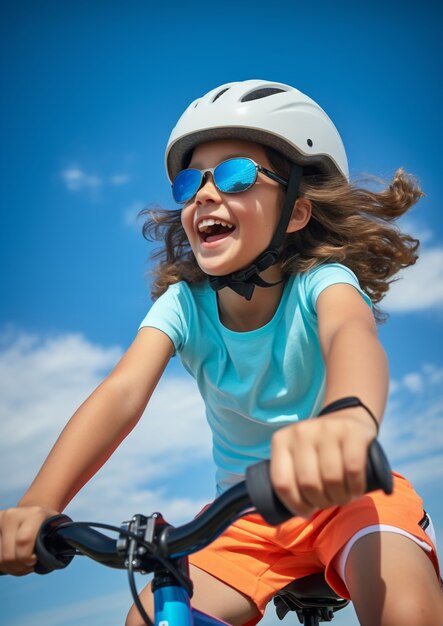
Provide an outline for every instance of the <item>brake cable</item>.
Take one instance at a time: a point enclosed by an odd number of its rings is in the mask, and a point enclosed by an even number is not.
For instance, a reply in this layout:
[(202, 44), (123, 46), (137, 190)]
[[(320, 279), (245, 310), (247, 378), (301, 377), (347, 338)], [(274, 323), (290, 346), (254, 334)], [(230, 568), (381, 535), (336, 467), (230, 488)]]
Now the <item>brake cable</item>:
[(133, 600), (141, 616), (147, 624), (150, 624), (150, 620), (141, 603), (135, 581), (135, 572), (134, 568), (135, 562), (135, 548), (139, 546), (143, 547), (153, 559), (164, 567), (180, 586), (184, 588), (190, 597), (192, 597), (192, 582), (185, 576), (170, 562), (160, 552), (156, 545), (148, 542), (137, 534), (123, 528), (108, 524), (91, 522), (67, 522), (60, 525), (59, 528), (78, 527), (85, 527), (93, 529), (102, 529), (112, 531), (132, 540), (129, 544), (127, 556), (127, 560), (128, 580)]

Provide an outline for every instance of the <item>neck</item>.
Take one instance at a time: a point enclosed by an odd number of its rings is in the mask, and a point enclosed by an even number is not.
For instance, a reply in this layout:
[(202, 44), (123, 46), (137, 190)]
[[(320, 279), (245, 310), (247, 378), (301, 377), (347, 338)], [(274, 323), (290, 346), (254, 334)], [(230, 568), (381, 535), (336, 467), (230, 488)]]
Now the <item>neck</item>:
[[(255, 330), (267, 324), (273, 317), (279, 305), (283, 291), (284, 285), (284, 281), (272, 287), (265, 288), (257, 286), (250, 301), (248, 301), (228, 287), (223, 288), (218, 292), (217, 296), (220, 320), (224, 326), (231, 330), (239, 332), (245, 332)], [(271, 282), (276, 282), (281, 280), (281, 272), (274, 266), (261, 273), (264, 280)]]

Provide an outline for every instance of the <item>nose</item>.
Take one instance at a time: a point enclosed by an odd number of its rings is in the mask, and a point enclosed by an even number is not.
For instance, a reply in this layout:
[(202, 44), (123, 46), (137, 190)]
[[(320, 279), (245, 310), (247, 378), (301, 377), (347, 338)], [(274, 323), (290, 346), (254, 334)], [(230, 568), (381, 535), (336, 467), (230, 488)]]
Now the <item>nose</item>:
[(203, 181), (201, 186), (197, 192), (195, 198), (195, 202), (198, 204), (203, 204), (207, 202), (217, 202), (221, 200), (220, 194), (214, 183), (213, 177), (210, 172), (206, 172), (204, 176)]

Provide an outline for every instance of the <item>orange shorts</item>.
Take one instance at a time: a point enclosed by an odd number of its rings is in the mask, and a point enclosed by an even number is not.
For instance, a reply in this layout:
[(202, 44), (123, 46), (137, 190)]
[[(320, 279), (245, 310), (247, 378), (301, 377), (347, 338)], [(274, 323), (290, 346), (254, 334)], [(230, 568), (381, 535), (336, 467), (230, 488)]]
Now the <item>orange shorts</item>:
[[(208, 547), (190, 557), (191, 563), (236, 589), (251, 599), (262, 614), (275, 593), (295, 579), (323, 571), (330, 586), (342, 597), (349, 598), (347, 587), (332, 561), (357, 534), (365, 535), (364, 529), (370, 532), (387, 530), (408, 534), (422, 546), (430, 556), (439, 577), (439, 566), (435, 548), (430, 538), (418, 523), (425, 517), (422, 502), (406, 478), (394, 473), (394, 494), (388, 497), (381, 491), (372, 492), (342, 507), (333, 507), (320, 511), (308, 520), (296, 517), (276, 527), (269, 526), (255, 513), (238, 520)], [(247, 623), (252, 626), (260, 620)]]

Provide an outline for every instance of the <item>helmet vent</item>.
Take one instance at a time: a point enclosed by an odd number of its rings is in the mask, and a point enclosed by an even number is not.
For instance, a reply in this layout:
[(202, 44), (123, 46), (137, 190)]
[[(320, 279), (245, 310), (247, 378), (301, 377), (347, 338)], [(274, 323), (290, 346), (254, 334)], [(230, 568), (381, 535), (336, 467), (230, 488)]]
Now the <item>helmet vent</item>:
[(263, 88), (251, 92), (243, 97), (240, 102), (246, 102), (267, 97), (275, 94), (285, 92), (285, 90), (277, 88)]
[(215, 97), (213, 98), (212, 102), (214, 102), (227, 91), (229, 90), (229, 87), (226, 88), (217, 93)]

